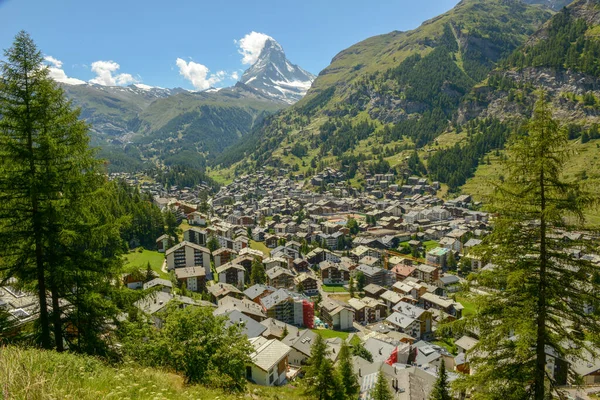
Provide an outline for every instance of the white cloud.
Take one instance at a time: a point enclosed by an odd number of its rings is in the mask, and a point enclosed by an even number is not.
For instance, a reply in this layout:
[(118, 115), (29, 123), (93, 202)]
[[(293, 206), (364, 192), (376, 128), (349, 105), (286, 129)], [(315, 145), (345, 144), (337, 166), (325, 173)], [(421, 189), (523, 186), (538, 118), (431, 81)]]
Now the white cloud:
[(187, 62), (181, 58), (177, 58), (176, 63), (179, 69), (180, 74), (186, 79), (190, 81), (196, 90), (205, 90), (227, 78), (227, 75), (225, 71), (219, 71), (215, 74), (209, 74), (209, 69), (204, 65), (191, 61)]
[(58, 82), (70, 84), (75, 85), (85, 84), (85, 81), (74, 78), (68, 77), (62, 68), (63, 62), (51, 56), (46, 55), (43, 59), (50, 65), (48, 66), (49, 72), (49, 76), (53, 79)]
[(91, 64), (91, 69), (97, 76), (88, 82), (105, 86), (115, 86), (126, 85), (138, 81), (130, 74), (124, 73), (113, 75), (113, 73), (120, 69), (120, 65), (113, 61), (96, 61)]
[(262, 51), (267, 40), (272, 38), (266, 34), (252, 31), (252, 32), (246, 35), (241, 39), (237, 41), (233, 41), (239, 46), (239, 53), (243, 55), (242, 63), (245, 64), (252, 65), (256, 62)]
[(231, 79), (238, 81), (237, 80), (239, 79), (239, 75), (237, 71), (233, 72), (231, 75)]

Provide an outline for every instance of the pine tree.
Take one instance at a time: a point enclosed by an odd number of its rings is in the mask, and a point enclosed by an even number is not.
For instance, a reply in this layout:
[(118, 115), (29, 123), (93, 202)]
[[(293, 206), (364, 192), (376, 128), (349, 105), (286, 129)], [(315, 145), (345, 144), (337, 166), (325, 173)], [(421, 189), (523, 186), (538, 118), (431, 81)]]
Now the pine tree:
[(351, 276), (349, 280), (349, 289), (350, 297), (353, 298), (355, 297), (355, 290), (354, 277)]
[(357, 288), (359, 292), (362, 292), (366, 283), (366, 279), (363, 273), (359, 271), (356, 275)]
[(207, 247), (211, 252), (211, 253), (220, 248), (220, 245), (218, 240), (215, 235), (211, 235), (207, 243)]
[(265, 283), (266, 279), (266, 273), (264, 265), (259, 258), (255, 258), (252, 263), (251, 268), (250, 280), (252, 284), (261, 284)]
[(340, 349), (338, 361), (338, 373), (341, 378), (341, 384), (344, 389), (346, 399), (356, 399), (360, 391), (360, 386), (356, 374), (354, 373), (352, 361), (352, 355), (350, 347), (344, 340)]
[(145, 281), (147, 282), (152, 280), (155, 276), (154, 272), (152, 269), (150, 262), (148, 262), (147, 265), (146, 270)]
[(438, 373), (438, 377), (433, 388), (430, 396), (430, 400), (451, 400), (452, 398), (448, 391), (447, 372), (446, 374), (445, 363), (442, 359)]
[(393, 400), (393, 396), (389, 388), (388, 382), (385, 377), (381, 371), (379, 371), (376, 382), (374, 387), (371, 391), (371, 396), (372, 400)]
[[(103, 178), (97, 173), (99, 165), (88, 145), (89, 140), (87, 125), (79, 119), (79, 110), (74, 110), (61, 89), (49, 76), (48, 68), (43, 66), (43, 57), (28, 34), (22, 31), (16, 36), (13, 46), (5, 52), (6, 61), (2, 62), (0, 77), (0, 199), (3, 205), (0, 215), (0, 248), (3, 258), (2, 278), (17, 277), (21, 284), (35, 286), (40, 307), (39, 315), (40, 345), (45, 348), (53, 347), (50, 331), (54, 333), (54, 345), (58, 351), (63, 350), (63, 320), (65, 316), (61, 296), (72, 295), (74, 274), (83, 279), (94, 274), (91, 270), (103, 263), (104, 258), (89, 261), (89, 265), (76, 265), (74, 261), (81, 252), (76, 247), (86, 244), (80, 239), (91, 240), (89, 235), (96, 227), (97, 217), (90, 213), (96, 205), (91, 194), (102, 185)], [(82, 281), (82, 287), (88, 287), (99, 282)], [(52, 313), (48, 309), (47, 297), (51, 298)], [(97, 243), (102, 237), (92, 241)]]
[(322, 367), (329, 354), (326, 343), (321, 335), (317, 335), (315, 341), (311, 347), (311, 355), (308, 359), (304, 377), (305, 387), (305, 394), (313, 398), (320, 398), (321, 393), (321, 388), (319, 388), (320, 380), (322, 377), (320, 376)]
[[(476, 282), (480, 290), (488, 294), (476, 296), (477, 314), (458, 321), (454, 327), (457, 332), (466, 327), (479, 330), (480, 341), (470, 355), (470, 362), (475, 372), (473, 376), (464, 377), (456, 384), (459, 390), (473, 390), (472, 399), (494, 398), (542, 400), (550, 396), (548, 388), (555, 389), (553, 378), (546, 374), (546, 352), (549, 347), (564, 360), (586, 352), (596, 353), (596, 347), (568, 327), (578, 326), (588, 332), (590, 338), (597, 338), (600, 331), (600, 320), (593, 315), (586, 314), (586, 305), (598, 304), (600, 287), (592, 278), (598, 269), (587, 260), (571, 257), (559, 232), (579, 230), (584, 226), (584, 210), (598, 201), (596, 197), (585, 192), (578, 182), (568, 183), (563, 180), (564, 166), (569, 156), (567, 134), (557, 127), (543, 94), (536, 105), (533, 117), (527, 127), (527, 134), (517, 136), (509, 146), (504, 168), (507, 172), (505, 182), (498, 185), (490, 203), (490, 209), (496, 216), (492, 234), (486, 237), (478, 255), (497, 267), (492, 271), (479, 273)], [(572, 241), (568, 246), (590, 251), (592, 244), (582, 239)]]
[(304, 380), (305, 386), (304, 393), (311, 398), (322, 400), (342, 400), (344, 397), (344, 388), (342, 383), (342, 379), (335, 369), (332, 362), (328, 358), (329, 352), (325, 341), (322, 336), (317, 335), (314, 343), (311, 348), (311, 355), (307, 361), (307, 365)]

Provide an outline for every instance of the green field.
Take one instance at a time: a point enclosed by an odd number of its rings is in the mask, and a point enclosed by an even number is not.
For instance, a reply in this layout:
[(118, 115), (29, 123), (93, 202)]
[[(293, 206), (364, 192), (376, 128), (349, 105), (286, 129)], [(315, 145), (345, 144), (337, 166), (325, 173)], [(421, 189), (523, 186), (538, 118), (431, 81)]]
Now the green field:
[(110, 366), (93, 357), (33, 349), (23, 349), (13, 346), (0, 348), (0, 365), (1, 399), (70, 399), (85, 400), (108, 399), (128, 399), (132, 400), (155, 399), (171, 400), (188, 399), (211, 400), (215, 399), (230, 400), (243, 398), (272, 400), (279, 399), (298, 400), (304, 398), (299, 388), (289, 385), (281, 387), (266, 387), (249, 384), (245, 393), (231, 394), (197, 385), (185, 385), (182, 377), (172, 372), (151, 368), (143, 368), (131, 363), (126, 363)]
[(437, 247), (439, 247), (439, 242), (432, 240), (428, 241), (423, 242), (423, 246), (424, 246), (426, 251), (428, 251)]
[(458, 302), (463, 305), (464, 309), (463, 312), (463, 316), (467, 316), (475, 314), (476, 310), (476, 307), (474, 302), (468, 297), (463, 294), (456, 294), (455, 299)]
[(455, 344), (454, 343), (454, 338), (443, 338), (445, 339), (441, 339), (433, 341), (430, 343), (438, 345), (444, 348), (451, 353), (455, 355), (457, 354), (457, 348)]
[(256, 250), (262, 251), (265, 255), (265, 256), (269, 257), (270, 255), (271, 250), (262, 242), (257, 242), (253, 240), (250, 240), (250, 248)]
[(343, 292), (347, 292), (347, 289), (342, 285), (327, 285), (323, 284), (322, 286), (322, 290), (329, 293)]
[(169, 275), (161, 270), (164, 259), (164, 254), (156, 251), (144, 250), (141, 252), (136, 251), (138, 250), (134, 250), (125, 255), (125, 271), (130, 271), (136, 268), (146, 269), (148, 262), (149, 262), (153, 271), (159, 274), (160, 277), (163, 278), (168, 279)]

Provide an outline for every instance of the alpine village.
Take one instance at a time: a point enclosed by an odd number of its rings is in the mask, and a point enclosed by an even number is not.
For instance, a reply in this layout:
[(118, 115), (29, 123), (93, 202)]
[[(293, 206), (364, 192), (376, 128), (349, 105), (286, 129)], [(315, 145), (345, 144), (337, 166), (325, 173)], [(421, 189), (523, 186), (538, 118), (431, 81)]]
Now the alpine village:
[(370, 37), (338, 53), (317, 77), (288, 60), (281, 45), (271, 37), (264, 39), (254, 61), (233, 86), (201, 90), (165, 89), (140, 84), (112, 85), (56, 79), (60, 62), (47, 57), (28, 31), (16, 32), (0, 64), (0, 399), (223, 399), (503, 400), (599, 399), (600, 391), (600, 0), (461, 0), (450, 10), (411, 30)]

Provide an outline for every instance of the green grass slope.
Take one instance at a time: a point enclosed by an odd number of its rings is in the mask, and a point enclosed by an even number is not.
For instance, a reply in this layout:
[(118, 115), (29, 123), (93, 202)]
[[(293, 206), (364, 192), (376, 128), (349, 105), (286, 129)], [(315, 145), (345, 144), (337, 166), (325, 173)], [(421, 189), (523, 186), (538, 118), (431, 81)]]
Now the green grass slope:
[(231, 400), (243, 398), (272, 400), (279, 399), (297, 400), (303, 398), (299, 389), (291, 386), (272, 388), (250, 385), (245, 394), (229, 394), (195, 385), (191, 386), (185, 385), (181, 376), (172, 373), (150, 368), (142, 368), (127, 363), (115, 367), (109, 366), (92, 357), (32, 349), (24, 349), (10, 346), (0, 348), (0, 400), (22, 400), (67, 399), (86, 400), (109, 399), (128, 399), (133, 400), (154, 399), (177, 400), (181, 399), (210, 400), (218, 399)]

